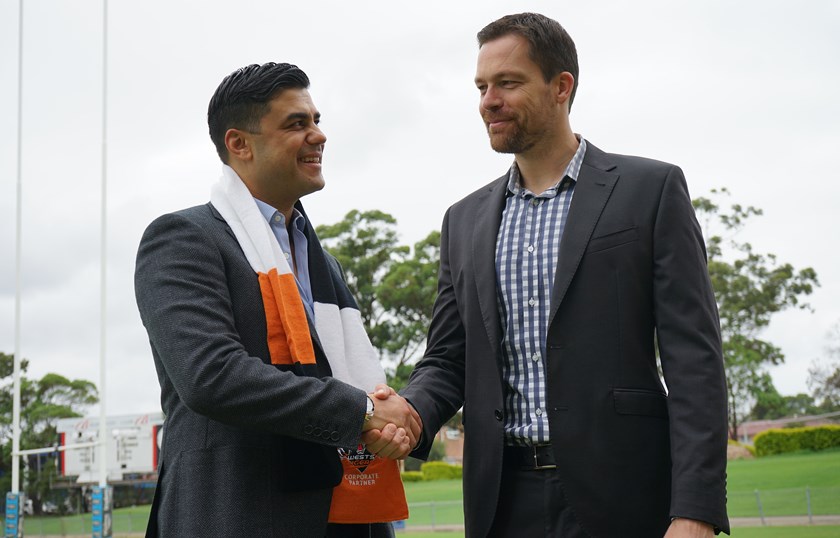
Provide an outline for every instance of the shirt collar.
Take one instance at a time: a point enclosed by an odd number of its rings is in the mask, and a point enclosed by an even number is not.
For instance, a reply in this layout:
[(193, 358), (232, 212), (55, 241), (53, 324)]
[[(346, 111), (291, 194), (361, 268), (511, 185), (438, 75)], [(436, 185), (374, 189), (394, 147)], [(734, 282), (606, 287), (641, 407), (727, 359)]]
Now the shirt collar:
[[(586, 141), (578, 134), (575, 135), (579, 142), (578, 148), (567, 166), (565, 172), (552, 187), (545, 191), (556, 191), (560, 185), (563, 179), (567, 177), (576, 183), (586, 150)], [(508, 192), (514, 195), (519, 194), (523, 188), (520, 183), (520, 172), (517, 164), (515, 160), (510, 169), (508, 185)]]
[[(270, 225), (281, 225), (285, 228), (286, 224), (284, 215), (268, 204), (258, 199), (254, 198), (254, 199), (261, 213)], [(292, 217), (293, 225), (302, 232), (305, 226), (305, 218), (297, 208), (293, 208)]]

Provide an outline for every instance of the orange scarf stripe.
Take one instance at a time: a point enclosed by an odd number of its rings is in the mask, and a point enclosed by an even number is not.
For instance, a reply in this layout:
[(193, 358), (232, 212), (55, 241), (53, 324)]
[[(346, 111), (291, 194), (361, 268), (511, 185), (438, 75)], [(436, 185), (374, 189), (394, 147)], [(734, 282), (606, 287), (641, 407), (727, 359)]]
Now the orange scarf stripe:
[(258, 273), (259, 282), (266, 316), (267, 334), (268, 345), (272, 364), (292, 365), (296, 363), (309, 364), (316, 364), (314, 348), (311, 340), (308, 322), (293, 273), (279, 274), (276, 268), (271, 268), (268, 273)]

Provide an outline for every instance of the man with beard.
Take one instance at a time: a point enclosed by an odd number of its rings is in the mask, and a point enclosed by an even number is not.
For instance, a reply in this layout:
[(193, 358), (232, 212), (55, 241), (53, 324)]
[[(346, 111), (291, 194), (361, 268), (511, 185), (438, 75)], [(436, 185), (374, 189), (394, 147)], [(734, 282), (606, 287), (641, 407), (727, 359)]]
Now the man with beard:
[[(480, 95), (479, 108), (494, 150), (515, 155), (513, 165), (504, 175), (449, 208), (442, 225), (439, 289), (425, 353), (402, 393), (417, 410), (424, 424), (422, 443), (413, 455), (426, 457), (435, 431), (462, 406), (465, 432), (464, 497), (467, 536), (658, 537), (703, 537), (728, 528), (725, 497), (726, 435), (725, 383), (716, 303), (707, 272), (705, 247), (681, 170), (672, 164), (607, 153), (573, 132), (568, 117), (579, 79), (575, 43), (557, 22), (540, 15), (527, 13), (503, 17), (479, 31), (476, 82)], [(667, 391), (657, 375), (657, 345)]]

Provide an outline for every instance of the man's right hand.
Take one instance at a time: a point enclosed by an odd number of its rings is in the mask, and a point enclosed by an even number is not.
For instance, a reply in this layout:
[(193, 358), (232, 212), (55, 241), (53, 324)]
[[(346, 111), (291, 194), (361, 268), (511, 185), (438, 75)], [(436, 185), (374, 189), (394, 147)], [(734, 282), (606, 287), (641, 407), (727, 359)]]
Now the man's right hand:
[(422, 422), (419, 416), (412, 406), (387, 385), (381, 384), (369, 395), (375, 402), (373, 417), (364, 423), (362, 439), (370, 452), (393, 459), (404, 459), (417, 444), (422, 430)]

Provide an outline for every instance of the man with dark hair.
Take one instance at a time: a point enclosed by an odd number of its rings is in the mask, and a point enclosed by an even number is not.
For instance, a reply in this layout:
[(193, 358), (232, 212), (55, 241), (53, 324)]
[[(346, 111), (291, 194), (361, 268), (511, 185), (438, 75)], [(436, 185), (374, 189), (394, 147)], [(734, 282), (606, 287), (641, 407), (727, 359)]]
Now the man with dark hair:
[[(705, 247), (681, 170), (672, 164), (603, 152), (571, 130), (569, 112), (579, 77), (574, 43), (557, 21), (529, 12), (500, 18), (480, 31), (476, 79), (481, 112), (494, 151), (514, 154), (514, 163), (506, 174), (450, 207), (442, 226), (439, 288), (425, 354), (402, 393), (417, 410), (425, 426), (417, 457), (426, 457), (436, 430), (462, 406), (465, 431), (464, 498), (467, 537), (709, 537), (715, 528), (728, 532), (725, 493), (726, 439), (726, 396), (718, 317), (706, 265)], [(657, 344), (667, 392), (657, 374)]]
[[(336, 260), (322, 250), (299, 199), (324, 187), (321, 165), (326, 138), (318, 125), (321, 116), (308, 94), (308, 76), (294, 65), (269, 63), (244, 67), (225, 78), (213, 96), (208, 109), (209, 132), (224, 165), (221, 180), (213, 189), (210, 203), (159, 217), (145, 232), (138, 251), (135, 282), (138, 307), (149, 337), (161, 388), (161, 400), (166, 419), (159, 468), (159, 480), (146, 535), (176, 537), (393, 536), (390, 523), (367, 524), (404, 518), (404, 499), (395, 462), (376, 457), (358, 447), (363, 431), (382, 431), (367, 450), (388, 458), (404, 458), (420, 432), (411, 407), (383, 387), (384, 376)], [(343, 478), (349, 452), (345, 447), (352, 447), (353, 458), (369, 458), (368, 469), (381, 469), (365, 482), (380, 500), (370, 511), (358, 510), (353, 500), (362, 493), (345, 489)], [(378, 388), (382, 393), (375, 404), (371, 396)]]

